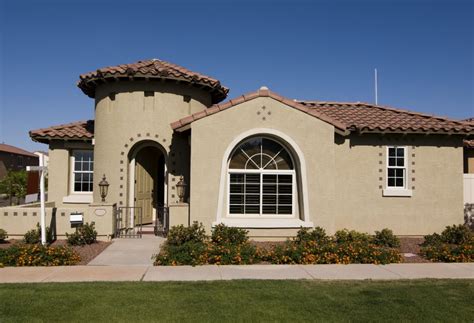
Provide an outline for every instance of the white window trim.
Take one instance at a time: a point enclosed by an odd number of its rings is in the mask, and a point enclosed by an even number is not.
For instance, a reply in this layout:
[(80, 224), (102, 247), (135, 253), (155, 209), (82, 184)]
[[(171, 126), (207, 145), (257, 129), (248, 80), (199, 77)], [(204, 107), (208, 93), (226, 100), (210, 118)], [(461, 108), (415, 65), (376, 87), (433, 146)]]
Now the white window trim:
[[(301, 206), (299, 209), (299, 215), (304, 220), (294, 219), (281, 219), (275, 218), (272, 220), (267, 218), (257, 219), (264, 222), (260, 228), (269, 228), (282, 227), (289, 228), (294, 226), (288, 225), (288, 221), (299, 222), (298, 226), (311, 227), (314, 225), (310, 220), (310, 207), (309, 202), (306, 164), (305, 157), (303, 152), (295, 140), (286, 134), (278, 130), (269, 128), (253, 128), (239, 134), (229, 143), (221, 161), (221, 172), (219, 188), (219, 194), (218, 205), (216, 215), (216, 220), (213, 225), (226, 222), (233, 219), (225, 218), (227, 212), (224, 208), (227, 194), (226, 185), (228, 162), (231, 154), (237, 145), (243, 140), (254, 135), (272, 135), (280, 138), (290, 146), (296, 155), (294, 157), (298, 158), (299, 173), (298, 177), (301, 181), (301, 191), (296, 192), (297, 194), (301, 193)], [(244, 218), (240, 219), (235, 219), (244, 223), (243, 227), (252, 227), (249, 219)], [(274, 226), (275, 221), (285, 226)], [(230, 222), (228, 225), (232, 225)]]
[[(70, 151), (70, 170), (69, 174), (70, 178), (70, 195), (89, 195), (93, 194), (93, 191), (94, 187), (92, 187), (92, 191), (89, 192), (75, 191), (74, 183), (75, 181), (75, 172), (74, 168), (75, 166), (75, 162), (74, 151), (91, 151), (93, 150), (83, 149), (75, 149)], [(87, 173), (94, 174), (94, 171), (85, 171), (82, 173)]]
[[(69, 194), (62, 199), (62, 203), (81, 204), (89, 204), (93, 202), (93, 191), (89, 192), (76, 192), (74, 189), (74, 166), (75, 158), (73, 153), (74, 151), (89, 150), (87, 149), (75, 149), (70, 151), (69, 160)], [(91, 173), (94, 174), (93, 170)]]
[[(410, 197), (413, 195), (413, 191), (410, 189), (408, 189), (408, 176), (409, 172), (408, 155), (408, 146), (400, 146), (392, 145), (386, 147), (386, 154), (385, 177), (385, 184), (382, 193), (383, 197)], [(389, 148), (404, 148), (404, 165), (403, 169), (405, 170), (404, 175), (404, 187), (396, 187), (388, 186), (388, 168), (403, 168), (395, 166), (389, 166)]]
[[(235, 169), (228, 169), (227, 176), (227, 218), (254, 218), (256, 217), (265, 219), (272, 218), (295, 218), (296, 214), (295, 210), (295, 206), (297, 199), (296, 172), (294, 169), (290, 170), (266, 170), (264, 169), (260, 170)], [(230, 213), (230, 173), (248, 174), (255, 173), (260, 175), (260, 198), (264, 194), (262, 189), (263, 183), (262, 176), (265, 174), (271, 175), (288, 174), (292, 175), (292, 210), (291, 214), (262, 214), (262, 199), (260, 199), (260, 214), (244, 214)]]

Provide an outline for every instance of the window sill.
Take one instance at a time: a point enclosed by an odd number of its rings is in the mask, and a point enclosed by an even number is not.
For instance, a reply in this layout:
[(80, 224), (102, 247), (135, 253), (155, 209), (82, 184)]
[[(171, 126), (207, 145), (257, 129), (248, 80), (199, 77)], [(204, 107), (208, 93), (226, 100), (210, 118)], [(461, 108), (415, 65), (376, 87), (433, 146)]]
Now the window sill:
[(409, 189), (396, 189), (388, 188), (383, 190), (383, 194), (381, 194), (385, 197), (412, 197), (413, 193), (413, 191)]
[(85, 204), (89, 204), (93, 202), (93, 194), (91, 193), (87, 193), (83, 194), (72, 194), (64, 197), (62, 201), (64, 203)]
[(309, 227), (309, 228), (314, 226), (312, 222), (308, 222), (297, 219), (286, 219), (282, 218), (278, 219), (272, 218), (265, 218), (261, 219), (251, 218), (223, 218), (219, 221), (213, 222), (212, 226), (219, 224), (224, 224), (228, 226), (243, 228), (292, 228)]

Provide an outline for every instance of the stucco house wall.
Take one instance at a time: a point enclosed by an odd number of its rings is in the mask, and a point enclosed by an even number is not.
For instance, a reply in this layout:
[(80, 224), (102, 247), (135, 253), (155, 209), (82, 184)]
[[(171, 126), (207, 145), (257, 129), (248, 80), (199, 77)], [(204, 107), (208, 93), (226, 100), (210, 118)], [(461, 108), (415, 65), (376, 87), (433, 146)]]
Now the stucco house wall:
[[(353, 135), (335, 145), (336, 184), (338, 198), (335, 204), (332, 231), (343, 228), (351, 228), (366, 232), (371, 232), (387, 227), (393, 230), (396, 235), (421, 235), (440, 231), (448, 225), (463, 222), (463, 205), (462, 158), (462, 138), (454, 136), (393, 135), (365, 135), (361, 136)], [(382, 196), (386, 186), (387, 146), (407, 146), (407, 188), (412, 190), (412, 197)]]
[[(152, 141), (159, 145), (165, 154), (168, 176), (166, 180), (169, 203), (174, 203), (177, 199), (174, 185), (182, 175), (189, 181), (189, 145), (188, 140), (185, 136), (175, 135), (169, 125), (175, 120), (204, 109), (211, 104), (211, 98), (209, 94), (201, 90), (188, 86), (162, 82), (137, 81), (132, 83), (104, 84), (97, 88), (95, 115), (95, 135), (94, 158), (95, 169), (94, 186), (96, 188), (104, 173), (110, 185), (107, 200), (117, 202), (119, 206), (133, 205), (129, 202), (130, 178), (130, 173), (128, 156), (135, 144), (145, 141)], [(100, 202), (99, 190), (94, 190), (94, 202)]]
[[(203, 222), (207, 229), (211, 228), (213, 222), (227, 221), (227, 185), (225, 177), (222, 192), (222, 167), (226, 167), (227, 159), (226, 151), (236, 143), (236, 138), (244, 139), (243, 134), (258, 134), (275, 136), (284, 142), (288, 136), (304, 155), (305, 170), (298, 169), (300, 174), (306, 173), (307, 188), (298, 190), (300, 194), (307, 193), (309, 223), (326, 228), (330, 233), (346, 227), (370, 233), (389, 226), (398, 235), (420, 235), (442, 230), (446, 225), (462, 222), (462, 138), (454, 136), (386, 135), (352, 135), (346, 138), (334, 133), (334, 126), (270, 98), (261, 97), (238, 105), (232, 108), (193, 122), (191, 126), (191, 221)], [(412, 197), (399, 197), (383, 196), (386, 179), (386, 150), (389, 145), (408, 146), (408, 189), (412, 190)], [(251, 228), (250, 233), (256, 237), (280, 236), (284, 237), (293, 235), (296, 229), (278, 228), (278, 224), (272, 229), (255, 229), (260, 225), (252, 226), (247, 218), (234, 225)], [(301, 202), (298, 215), (303, 219)], [(271, 220), (260, 220), (272, 227)]]

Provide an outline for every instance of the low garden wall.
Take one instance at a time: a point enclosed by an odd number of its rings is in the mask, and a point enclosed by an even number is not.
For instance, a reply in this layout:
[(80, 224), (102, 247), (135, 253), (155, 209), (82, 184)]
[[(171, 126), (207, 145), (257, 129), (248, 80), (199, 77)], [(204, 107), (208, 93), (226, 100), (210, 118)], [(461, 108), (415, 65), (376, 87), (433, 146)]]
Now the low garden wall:
[[(83, 213), (84, 217), (84, 223), (89, 223), (94, 222), (99, 238), (103, 240), (111, 237), (114, 231), (114, 223), (115, 219), (116, 205), (88, 205), (81, 207), (76, 207), (72, 208), (62, 207), (58, 208), (50, 205), (46, 207), (46, 225), (51, 228), (54, 235), (58, 238), (64, 238), (66, 233), (71, 233), (75, 231), (75, 227), (71, 226), (70, 219), (71, 213)], [(17, 238), (21, 237), (28, 231), (35, 228), (40, 221), (40, 207), (36, 206), (26, 205), (24, 206), (6, 207), (0, 208), (0, 228), (6, 230), (10, 238)]]

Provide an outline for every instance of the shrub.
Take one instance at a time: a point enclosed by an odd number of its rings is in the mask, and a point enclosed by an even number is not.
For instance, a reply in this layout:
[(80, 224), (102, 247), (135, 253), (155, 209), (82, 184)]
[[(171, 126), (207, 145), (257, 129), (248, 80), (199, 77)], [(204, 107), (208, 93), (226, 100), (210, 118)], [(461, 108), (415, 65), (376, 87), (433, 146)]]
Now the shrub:
[(155, 256), (155, 265), (187, 265), (216, 264), (250, 264), (258, 261), (257, 251), (256, 247), (249, 243), (246, 230), (226, 226), (222, 224), (215, 227), (212, 232), (211, 239), (209, 240), (202, 225), (196, 222), (188, 228), (181, 225), (171, 228), (166, 242), (162, 247), (159, 254)]
[(462, 225), (455, 225), (451, 226), (447, 226), (443, 232), (442, 231), (441, 235), (443, 242), (450, 244), (463, 244), (468, 242), (473, 238), (472, 236), (472, 232), (466, 226)]
[(335, 233), (334, 238), (337, 243), (356, 242), (370, 242), (371, 240), (371, 236), (366, 233), (356, 232), (358, 231), (352, 230), (350, 231), (346, 229), (342, 229), (344, 230), (340, 230)]
[[(36, 228), (29, 231), (25, 233), (23, 240), (24, 243), (29, 244), (36, 244), (41, 243), (41, 228), (39, 224), (40, 223), (37, 223)], [(48, 227), (46, 227), (46, 239), (47, 243), (51, 243), (53, 240), (52, 230)]]
[(436, 233), (434, 233), (430, 235), (426, 235), (425, 234), (423, 243), (421, 243), (421, 246), (424, 247), (442, 244), (443, 242), (443, 240), (440, 234)]
[(321, 243), (326, 243), (330, 240), (326, 233), (324, 229), (320, 227), (316, 227), (312, 230), (307, 228), (301, 228), (298, 232), (296, 237), (295, 238), (295, 242), (300, 243), (302, 243), (310, 241), (315, 241)]
[(211, 240), (214, 244), (225, 245), (230, 244), (241, 245), (248, 242), (248, 231), (238, 228), (233, 227), (229, 227), (223, 224), (219, 224), (214, 227), (212, 231)]
[(398, 237), (393, 234), (392, 230), (385, 228), (381, 230), (383, 231), (375, 231), (375, 235), (373, 239), (373, 241), (376, 245), (383, 246), (391, 248), (396, 248), (400, 247), (400, 241)]
[(0, 263), (6, 266), (51, 266), (74, 265), (80, 261), (80, 258), (76, 252), (68, 247), (62, 246), (58, 247), (44, 246), (38, 244), (34, 245), (22, 244), (20, 245), (14, 245), (6, 249), (0, 249)]
[(173, 226), (169, 231), (167, 238), (167, 245), (175, 245), (177, 246), (182, 245), (187, 242), (203, 243), (207, 239), (204, 227), (203, 227), (202, 223), (194, 222), (191, 226), (187, 227), (183, 225)]
[(169, 244), (167, 241), (163, 246), (159, 254), (155, 256), (155, 265), (163, 265), (167, 266), (170, 265), (174, 266), (179, 265), (192, 265), (192, 266), (204, 264), (207, 262), (207, 254), (206, 256), (207, 247), (205, 243), (201, 242), (187, 241), (180, 245)]
[(219, 224), (213, 228), (211, 239), (211, 243), (208, 244), (207, 257), (208, 263), (213, 264), (227, 265), (234, 264), (251, 264), (258, 260), (256, 256), (256, 247), (249, 243), (248, 231), (243, 229), (233, 227), (229, 227), (223, 224)]
[(96, 223), (92, 222), (90, 224), (86, 223), (81, 226), (77, 228), (75, 232), (71, 234), (66, 233), (67, 239), (68, 244), (71, 245), (78, 246), (76, 245), (81, 245), (82, 246), (91, 244), (97, 242), (97, 232), (95, 229), (95, 224)]
[(474, 262), (474, 235), (468, 228), (462, 225), (454, 225), (452, 226), (447, 226), (441, 234), (434, 233), (426, 236), (424, 241), (421, 245), (421, 254), (429, 260), (443, 262)]
[(8, 237), (7, 231), (3, 229), (0, 229), (0, 242), (4, 242)]
[(218, 225), (214, 228), (210, 241), (206, 236), (202, 225), (195, 224), (190, 228), (184, 228), (183, 226), (173, 227), (170, 231), (167, 242), (163, 245), (161, 251), (155, 258), (155, 265), (190, 265), (213, 264), (225, 265), (232, 264), (251, 264), (266, 261), (276, 264), (336, 264), (363, 263), (384, 264), (402, 261), (398, 249), (387, 246), (389, 244), (395, 244), (393, 235), (390, 230), (382, 230), (383, 233), (379, 233), (381, 242), (377, 244), (367, 234), (346, 230), (338, 231), (334, 237), (329, 237), (322, 228), (309, 229), (301, 228), (294, 239), (288, 240), (282, 245), (275, 245), (268, 251), (256, 247), (248, 241), (247, 231), (245, 230)]
[(186, 227), (183, 225), (173, 226), (169, 231), (167, 238), (167, 240), (162, 247), (159, 254), (155, 256), (155, 265), (190, 265), (194, 266), (206, 263), (207, 237), (204, 229), (201, 223), (193, 222), (192, 226)]

